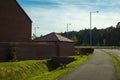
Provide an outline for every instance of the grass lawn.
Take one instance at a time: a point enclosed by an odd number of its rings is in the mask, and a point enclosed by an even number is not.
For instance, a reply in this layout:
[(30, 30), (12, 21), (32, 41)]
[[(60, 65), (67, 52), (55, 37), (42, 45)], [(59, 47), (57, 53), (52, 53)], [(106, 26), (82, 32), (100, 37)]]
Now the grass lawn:
[(117, 72), (118, 80), (120, 80), (120, 60), (115, 56), (108, 52), (104, 51), (106, 53), (111, 56), (112, 59), (116, 68)]
[(78, 66), (88, 59), (91, 55), (87, 56), (81, 56), (83, 57), (77, 56), (71, 56), (73, 57), (77, 59), (78, 60), (76, 60), (73, 62), (67, 65), (67, 67), (63, 69), (59, 68), (55, 69), (57, 70), (50, 71), (48, 70), (48, 66), (46, 65), (47, 61), (48, 60), (30, 60), (26, 61), (12, 62), (1, 62), (0, 65), (0, 80), (55, 80), (59, 77), (67, 73), (72, 70), (76, 67)]

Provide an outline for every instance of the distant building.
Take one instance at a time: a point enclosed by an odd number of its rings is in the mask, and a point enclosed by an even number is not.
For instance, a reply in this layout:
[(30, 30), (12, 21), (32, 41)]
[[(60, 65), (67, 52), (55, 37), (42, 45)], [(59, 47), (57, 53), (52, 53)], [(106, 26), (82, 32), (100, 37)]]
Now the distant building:
[(0, 42), (27, 42), (31, 41), (31, 25), (32, 21), (31, 20), (20, 6), (17, 2), (16, 0), (0, 0)]
[(53, 33), (48, 34), (42, 37), (37, 38), (33, 41), (36, 42), (39, 44), (55, 44), (57, 47), (57, 56), (69, 56), (74, 54), (74, 42), (71, 40), (58, 34), (53, 32)]

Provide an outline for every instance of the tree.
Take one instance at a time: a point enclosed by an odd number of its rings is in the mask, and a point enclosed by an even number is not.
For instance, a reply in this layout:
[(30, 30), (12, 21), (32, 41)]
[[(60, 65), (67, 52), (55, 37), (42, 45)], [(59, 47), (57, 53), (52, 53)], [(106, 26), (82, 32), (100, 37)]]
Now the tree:
[(37, 36), (33, 33), (32, 39), (38, 38), (37, 37)]
[(75, 41), (73, 42), (78, 42), (78, 40), (76, 36), (77, 35), (75, 35), (71, 37), (71, 40)]
[[(117, 27), (111, 26), (104, 29), (97, 29), (96, 26), (93, 30), (92, 28), (92, 45), (96, 45), (94, 46), (98, 45), (111, 46), (119, 46), (120, 44), (120, 35), (119, 37), (120, 33), (120, 22), (118, 22), (116, 26)], [(76, 45), (89, 45), (90, 43), (90, 30), (88, 29), (83, 29), (85, 30), (81, 30), (77, 32), (78, 31), (74, 31), (62, 33), (62, 35), (67, 35), (65, 34), (69, 33), (69, 38), (75, 41), (76, 43)]]
[(120, 28), (120, 22), (118, 22), (116, 26), (116, 28)]

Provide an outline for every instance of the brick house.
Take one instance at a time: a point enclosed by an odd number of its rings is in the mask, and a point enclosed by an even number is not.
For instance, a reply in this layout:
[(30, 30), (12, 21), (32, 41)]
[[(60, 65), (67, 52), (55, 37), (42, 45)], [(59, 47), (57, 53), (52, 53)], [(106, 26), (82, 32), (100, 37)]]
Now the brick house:
[(31, 26), (32, 22), (31, 20), (20, 6), (17, 2), (16, 0), (0, 0), (0, 42), (27, 42), (31, 41)]
[(74, 55), (74, 42), (71, 40), (56, 33), (52, 32), (52, 33), (45, 35), (45, 36), (34, 39), (34, 42), (37, 42), (38, 44), (42, 44), (40, 43), (45, 44), (55, 44), (57, 47), (57, 56), (67, 56)]
[(11, 44), (9, 43), (15, 44), (16, 50), (15, 49), (17, 59), (19, 60), (42, 59), (50, 58), (56, 56), (66, 56), (73, 55), (74, 53), (74, 42), (71, 40), (60, 35), (55, 33), (51, 33), (42, 37), (38, 38), (33, 41), (31, 39), (31, 27), (32, 22), (31, 20), (20, 6), (17, 2), (16, 0), (0, 0), (0, 61), (9, 61), (8, 54), (9, 56), (8, 48), (12, 48), (8, 46)]

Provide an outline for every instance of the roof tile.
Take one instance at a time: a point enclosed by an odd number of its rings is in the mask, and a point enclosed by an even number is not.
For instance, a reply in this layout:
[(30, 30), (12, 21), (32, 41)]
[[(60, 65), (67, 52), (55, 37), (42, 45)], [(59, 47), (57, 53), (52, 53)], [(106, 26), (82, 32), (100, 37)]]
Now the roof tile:
[(49, 41), (54, 42), (52, 41), (59, 42), (73, 42), (73, 41), (65, 37), (58, 34), (54, 32), (51, 33), (46, 35), (38, 38), (34, 39), (34, 41)]

